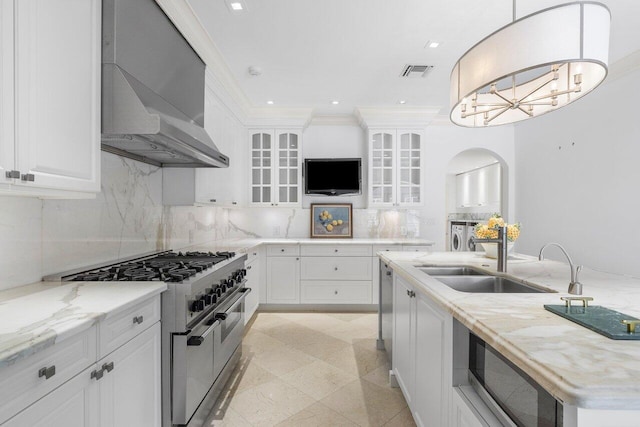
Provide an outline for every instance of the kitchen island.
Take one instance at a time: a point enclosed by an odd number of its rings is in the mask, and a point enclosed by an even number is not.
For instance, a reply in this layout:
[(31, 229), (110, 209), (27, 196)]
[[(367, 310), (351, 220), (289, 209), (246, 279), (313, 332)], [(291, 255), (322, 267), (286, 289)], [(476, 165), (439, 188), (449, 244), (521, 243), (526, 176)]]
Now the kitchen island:
[[(412, 253), (390, 252), (379, 255), (393, 270), (395, 275), (498, 351), (510, 361), (524, 371), (553, 396), (564, 403), (565, 425), (594, 426), (610, 426), (636, 425), (640, 409), (640, 402), (637, 398), (640, 388), (640, 367), (635, 361), (640, 354), (640, 341), (620, 341), (612, 340), (544, 310), (544, 304), (563, 304), (560, 296), (568, 296), (569, 268), (566, 264), (548, 260), (539, 261), (535, 258), (517, 254), (509, 262), (507, 275), (548, 291), (549, 293), (503, 294), (464, 293), (456, 291), (415, 267), (423, 265), (461, 265), (472, 266), (496, 275), (496, 261), (485, 257), (483, 253)], [(600, 305), (636, 317), (640, 317), (640, 279), (583, 269), (580, 279), (584, 286), (583, 295), (593, 297), (592, 305)], [(451, 345), (451, 340), (444, 339), (445, 345)]]

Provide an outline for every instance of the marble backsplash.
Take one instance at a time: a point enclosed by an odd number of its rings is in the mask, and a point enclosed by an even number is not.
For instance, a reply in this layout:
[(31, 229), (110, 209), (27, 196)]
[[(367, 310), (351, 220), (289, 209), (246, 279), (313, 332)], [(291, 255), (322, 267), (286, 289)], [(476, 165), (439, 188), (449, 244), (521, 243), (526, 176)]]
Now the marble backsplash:
[[(18, 197), (0, 197), (0, 279), (0, 290), (38, 281), (45, 275), (164, 249), (179, 249), (192, 245), (230, 238), (260, 237), (269, 238), (309, 238), (310, 210), (302, 208), (234, 208), (182, 206), (162, 206), (162, 169), (107, 153), (102, 153), (102, 178), (101, 191), (93, 200), (46, 200)], [(353, 209), (354, 238), (377, 238), (422, 237), (420, 227), (421, 211), (404, 209), (393, 210)]]

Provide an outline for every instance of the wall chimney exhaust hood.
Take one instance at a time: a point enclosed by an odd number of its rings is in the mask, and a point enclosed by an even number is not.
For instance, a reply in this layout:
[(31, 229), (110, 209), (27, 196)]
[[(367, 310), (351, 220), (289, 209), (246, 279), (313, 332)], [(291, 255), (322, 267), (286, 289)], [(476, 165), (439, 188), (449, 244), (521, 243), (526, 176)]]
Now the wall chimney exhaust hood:
[(102, 150), (163, 167), (229, 167), (229, 158), (218, 151), (215, 144), (204, 129), (204, 81), (205, 67), (203, 62), (170, 21), (154, 0), (103, 0), (102, 93)]

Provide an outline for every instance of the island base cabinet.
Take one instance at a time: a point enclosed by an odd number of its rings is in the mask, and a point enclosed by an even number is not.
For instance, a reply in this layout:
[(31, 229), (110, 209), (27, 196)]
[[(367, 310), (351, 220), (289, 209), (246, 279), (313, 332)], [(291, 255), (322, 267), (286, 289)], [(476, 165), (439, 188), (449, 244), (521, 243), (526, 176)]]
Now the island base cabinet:
[(38, 427), (92, 427), (99, 426), (98, 417), (98, 388), (95, 380), (91, 378), (91, 372), (95, 370), (95, 366), (92, 366), (61, 386), (54, 392), (47, 395), (3, 424), (2, 427), (23, 427), (27, 426)]
[(394, 308), (393, 363), (392, 370), (410, 408), (417, 426), (447, 426), (449, 421), (449, 407), (452, 371), (452, 332), (453, 324), (452, 317), (441, 309), (427, 297), (417, 291), (400, 277), (394, 275)]

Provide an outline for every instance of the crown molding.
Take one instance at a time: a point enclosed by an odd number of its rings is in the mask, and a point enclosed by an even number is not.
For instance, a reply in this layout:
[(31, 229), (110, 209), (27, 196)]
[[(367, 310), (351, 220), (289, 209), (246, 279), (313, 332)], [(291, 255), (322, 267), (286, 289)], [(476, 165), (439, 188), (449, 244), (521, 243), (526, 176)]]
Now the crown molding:
[(342, 114), (340, 115), (315, 115), (311, 117), (309, 125), (318, 126), (359, 126), (360, 123), (357, 117), (352, 114)]
[(628, 74), (640, 69), (640, 50), (637, 50), (610, 65), (607, 77), (603, 84), (616, 80)]
[(402, 127), (406, 126), (413, 127), (428, 126), (441, 109), (441, 107), (394, 107), (390, 108), (368, 107), (357, 107), (354, 112), (356, 118), (359, 124), (365, 129), (371, 127)]

